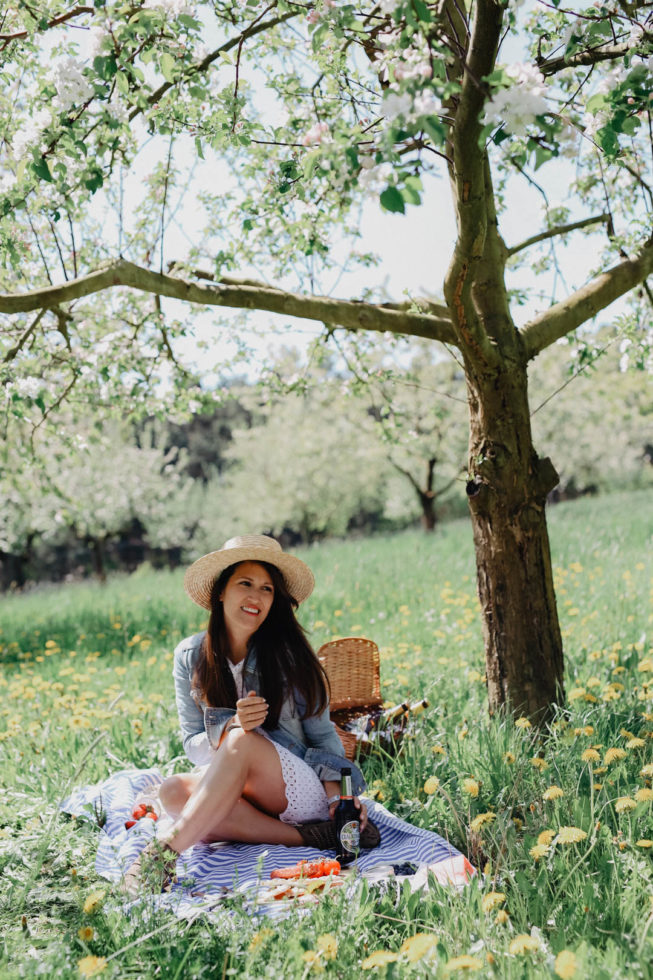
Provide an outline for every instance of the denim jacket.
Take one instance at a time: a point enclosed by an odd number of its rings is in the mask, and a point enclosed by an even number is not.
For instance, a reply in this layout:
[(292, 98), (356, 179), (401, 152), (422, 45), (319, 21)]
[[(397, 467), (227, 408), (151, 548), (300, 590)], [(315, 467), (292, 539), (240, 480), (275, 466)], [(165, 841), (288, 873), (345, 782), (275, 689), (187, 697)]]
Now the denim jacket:
[[(284, 699), (277, 728), (266, 732), (269, 737), (306, 762), (316, 773), (321, 781), (340, 780), (342, 768), (351, 768), (353, 792), (358, 796), (365, 788), (365, 780), (359, 768), (344, 756), (342, 744), (330, 719), (328, 707), (321, 714), (305, 717), (305, 703), (299, 694)], [(218, 746), (224, 729), (236, 713), (232, 708), (211, 707), (205, 704), (193, 682), (195, 668), (206, 632), (201, 632), (181, 641), (175, 650), (173, 672), (177, 705), (184, 750), (190, 761), (199, 766), (208, 764)], [(244, 690), (259, 690), (258, 675), (254, 658), (250, 656), (243, 670)]]

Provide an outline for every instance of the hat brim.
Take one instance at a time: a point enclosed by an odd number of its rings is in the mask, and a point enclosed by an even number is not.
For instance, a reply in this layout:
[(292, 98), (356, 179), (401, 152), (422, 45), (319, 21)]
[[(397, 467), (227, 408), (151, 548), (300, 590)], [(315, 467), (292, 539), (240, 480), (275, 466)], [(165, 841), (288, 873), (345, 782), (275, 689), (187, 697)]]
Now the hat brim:
[(215, 581), (224, 570), (234, 564), (245, 561), (255, 561), (270, 564), (276, 567), (282, 575), (289, 593), (297, 603), (301, 603), (312, 594), (315, 582), (313, 574), (307, 565), (300, 559), (281, 551), (277, 552), (265, 547), (249, 547), (245, 546), (215, 551), (203, 556), (196, 561), (187, 569), (184, 579), (184, 588), (191, 599), (198, 605), (206, 609), (211, 609), (211, 593)]

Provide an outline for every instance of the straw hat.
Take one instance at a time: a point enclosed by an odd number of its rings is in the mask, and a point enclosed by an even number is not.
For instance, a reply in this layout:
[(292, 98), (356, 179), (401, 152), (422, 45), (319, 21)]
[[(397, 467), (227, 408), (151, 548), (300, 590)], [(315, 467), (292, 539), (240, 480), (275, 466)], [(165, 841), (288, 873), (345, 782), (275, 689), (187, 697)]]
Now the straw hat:
[(230, 539), (221, 548), (202, 557), (193, 563), (186, 572), (184, 579), (184, 586), (187, 593), (194, 602), (206, 609), (211, 609), (211, 591), (214, 583), (224, 569), (233, 564), (244, 561), (266, 562), (275, 566), (281, 573), (290, 594), (299, 604), (313, 592), (314, 576), (306, 564), (298, 558), (284, 552), (279, 543), (272, 536), (251, 534), (238, 536)]

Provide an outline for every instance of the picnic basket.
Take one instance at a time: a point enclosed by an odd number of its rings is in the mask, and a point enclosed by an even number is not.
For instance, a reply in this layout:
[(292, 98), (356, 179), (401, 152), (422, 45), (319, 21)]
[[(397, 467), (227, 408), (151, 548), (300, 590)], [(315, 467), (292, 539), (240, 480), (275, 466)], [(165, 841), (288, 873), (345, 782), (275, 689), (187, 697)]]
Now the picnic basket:
[[(331, 691), (330, 700), (331, 717), (344, 748), (347, 758), (354, 760), (359, 745), (356, 733), (341, 727), (357, 717), (379, 710), (383, 704), (380, 689), (380, 663), (378, 646), (374, 641), (361, 637), (348, 637), (327, 642), (318, 650), (317, 655), (328, 677)], [(367, 743), (360, 743), (360, 747), (363, 751)]]

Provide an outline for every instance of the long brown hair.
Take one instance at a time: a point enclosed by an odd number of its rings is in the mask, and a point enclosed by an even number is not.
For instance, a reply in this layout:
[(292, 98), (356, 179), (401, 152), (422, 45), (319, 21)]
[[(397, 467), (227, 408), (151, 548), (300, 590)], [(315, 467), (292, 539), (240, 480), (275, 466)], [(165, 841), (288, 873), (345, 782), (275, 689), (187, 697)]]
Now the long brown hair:
[[(246, 662), (255, 654), (259, 685), (257, 693), (267, 701), (269, 708), (263, 727), (271, 731), (277, 727), (283, 701), (295, 691), (301, 696), (306, 706), (305, 718), (319, 713), (328, 706), (328, 678), (306, 638), (304, 630), (295, 617), (296, 602), (289, 593), (282, 575), (276, 567), (266, 562), (258, 562), (268, 573), (274, 585), (273, 602), (265, 620), (249, 640)], [(228, 661), (229, 645), (225, 626), (223, 606), (220, 596), (240, 562), (227, 567), (214, 582), (211, 593), (211, 609), (207, 631), (195, 670), (195, 682), (207, 704), (214, 707), (236, 708), (237, 692)]]

